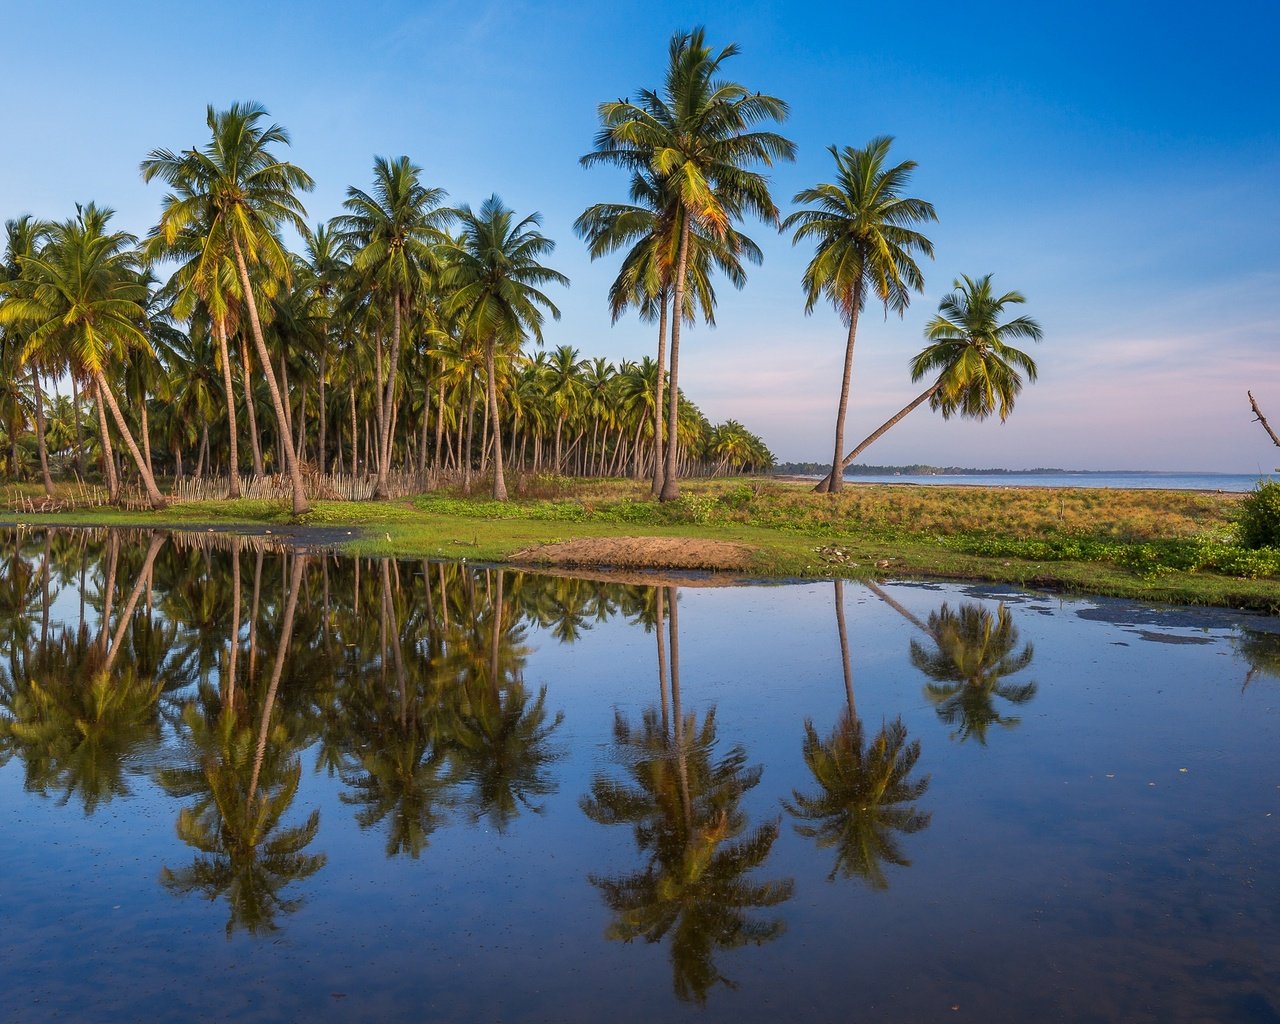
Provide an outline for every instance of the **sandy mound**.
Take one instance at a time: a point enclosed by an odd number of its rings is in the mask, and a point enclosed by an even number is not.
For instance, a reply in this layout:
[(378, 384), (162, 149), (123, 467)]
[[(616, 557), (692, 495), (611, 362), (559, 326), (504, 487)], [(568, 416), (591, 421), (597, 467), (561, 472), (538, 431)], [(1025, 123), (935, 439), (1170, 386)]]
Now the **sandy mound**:
[(612, 567), (628, 569), (689, 569), (739, 571), (749, 568), (754, 549), (748, 545), (714, 540), (671, 537), (612, 537), (608, 538), (584, 538), (533, 547), (516, 553), (509, 560), (515, 563), (571, 567)]

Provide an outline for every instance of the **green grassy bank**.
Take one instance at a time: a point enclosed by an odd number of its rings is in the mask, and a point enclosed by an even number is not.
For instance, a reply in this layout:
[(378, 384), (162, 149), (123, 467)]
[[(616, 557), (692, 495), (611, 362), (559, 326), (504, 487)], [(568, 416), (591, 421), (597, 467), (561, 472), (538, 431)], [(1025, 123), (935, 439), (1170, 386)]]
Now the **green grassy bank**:
[(1233, 517), (1241, 495), (1199, 492), (851, 485), (839, 496), (813, 495), (806, 486), (771, 480), (690, 481), (681, 500), (661, 505), (649, 500), (646, 489), (634, 483), (545, 480), (521, 482), (523, 496), (505, 504), (446, 492), (381, 503), (320, 502), (298, 522), (279, 503), (247, 500), (174, 505), (158, 513), (94, 509), (48, 515), (3, 515), (0, 522), (133, 526), (284, 525), (324, 528), (325, 536), (358, 553), (500, 561), (534, 545), (585, 537), (672, 536), (739, 542), (755, 549), (745, 574), (763, 577), (934, 577), (984, 580), (1087, 593), (1280, 612), (1280, 550), (1248, 550), (1236, 544)]

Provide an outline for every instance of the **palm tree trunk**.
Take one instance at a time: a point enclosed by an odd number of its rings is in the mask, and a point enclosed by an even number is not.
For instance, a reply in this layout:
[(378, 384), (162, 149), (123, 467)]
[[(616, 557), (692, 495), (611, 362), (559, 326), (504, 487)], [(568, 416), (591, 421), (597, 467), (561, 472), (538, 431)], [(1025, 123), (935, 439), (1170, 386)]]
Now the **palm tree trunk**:
[(854, 287), (849, 323), (841, 389), (836, 424), (833, 462), (827, 490), (832, 493), (839, 492), (843, 486), (843, 466), (840, 461), (844, 443), (844, 431), (850, 387), (857, 325), (862, 295), (862, 281), (858, 280)]
[(375, 498), (386, 498), (388, 490), (387, 478), (391, 457), (391, 413), (393, 409), (402, 331), (401, 297), (398, 293), (393, 296), (393, 335), (384, 397), (382, 403), (384, 414), (381, 424), (379, 471), (378, 481), (375, 490)]
[(851, 723), (857, 720), (852, 679), (851, 662), (845, 615), (843, 581), (837, 578), (834, 582), (834, 594), (838, 633), (841, 653), (844, 681), (849, 717)]
[(109, 673), (113, 666), (127, 627), (152, 570), (157, 553), (164, 544), (165, 538), (163, 534), (153, 534), (145, 556), (145, 560), (121, 614), (103, 665), (103, 671)]
[(134, 439), (125, 422), (118, 405), (108, 387), (102, 372), (98, 371), (96, 376), (99, 392), (105, 400), (120, 433), (140, 473), (151, 507), (158, 510), (166, 507), (167, 503), (158, 490), (150, 470), (143, 458)]
[(326, 384), (325, 380), (326, 364), (326, 353), (322, 350), (319, 356), (319, 428), (317, 460), (319, 472), (323, 475), (327, 470), (326, 429)]
[(660, 690), (660, 699), (662, 724), (664, 739), (670, 735), (670, 717), (667, 681), (667, 665), (664, 630), (665, 626), (665, 587), (659, 585), (655, 590), (656, 610), (656, 634), (657, 656)]
[(244, 298), (250, 317), (250, 323), (254, 341), (273, 403), (280, 440), (278, 446), (284, 453), (292, 487), (292, 509), (295, 516), (309, 511), (302, 477), (290, 444), (285, 412), (276, 378), (271, 368), (269, 355), (263, 335), (245, 259), (238, 240), (234, 236), (232, 240)]
[(467, 422), (465, 444), (465, 449), (463, 455), (463, 485), (464, 493), (470, 494), (472, 459), (472, 445), (474, 430), (474, 399), (473, 395), (474, 373), (468, 376), (466, 401), (467, 409)]
[(45, 419), (43, 405), (43, 392), (38, 369), (33, 364), (32, 375), (37, 443), (43, 484), (47, 498), (53, 498), (53, 485), (49, 469), (45, 429)]
[(223, 379), (227, 408), (229, 432), (229, 479), (228, 498), (240, 498), (237, 425), (234, 394), (225, 322), (218, 320), (214, 325), (222, 363)]
[(359, 436), (355, 384), (353, 380), (349, 391), (350, 399), (351, 429), (351, 470), (353, 478), (358, 476), (359, 471), (358, 452), (358, 444)]
[[(664, 502), (673, 500), (679, 497), (677, 462), (678, 412), (678, 360), (688, 257), (690, 226), (689, 218), (686, 212), (682, 217), (671, 318), (670, 375), (668, 385), (668, 425), (666, 449), (666, 467), (664, 480), (658, 499)], [(661, 442), (655, 437), (655, 443)]]
[(494, 460), (495, 466), (492, 496), (494, 500), (506, 501), (508, 496), (504, 476), (503, 457), (499, 419), (495, 367), (495, 340), (491, 336), (487, 341), (485, 351), (489, 413), (489, 417), (493, 425)]
[(666, 345), (668, 322), (668, 312), (667, 289), (663, 288), (660, 292), (660, 312), (657, 357), (658, 371), (655, 390), (654, 421), (655, 456), (651, 489), (651, 495), (656, 498), (661, 494), (665, 477), (662, 442), (664, 410), (663, 400), (664, 396)]
[(242, 331), (240, 342), (242, 362), (243, 390), (245, 398), (254, 468), (255, 479), (260, 481), (264, 476), (264, 464), (256, 417), (256, 413), (251, 381), (251, 363), (246, 340)]
[(247, 804), (252, 804), (255, 797), (262, 764), (265, 756), (270, 718), (273, 710), (284, 663), (290, 643), (302, 575), (304, 556), (294, 554), (293, 563), (280, 640), (274, 661), (268, 692), (264, 703), (247, 800)]
[(105, 411), (105, 402), (102, 390), (98, 382), (98, 377), (93, 377), (95, 402), (100, 429), (104, 474), (106, 478), (109, 496), (109, 500), (114, 503), (119, 498), (120, 484), (116, 473), (114, 458)]
[[(839, 463), (840, 475), (843, 476), (843, 469), (851, 463), (868, 447), (908, 414), (935, 394), (941, 385), (940, 379), (865, 438), (862, 442), (843, 458)], [(813, 489), (820, 492), (828, 489), (832, 481), (832, 475), (830, 474)]]
[(149, 418), (145, 392), (139, 399), (140, 427), (140, 432), (144, 459), (148, 470), (154, 477), (154, 471), (149, 434)]
[(232, 587), (233, 591), (232, 614), (232, 623), (228, 661), (227, 677), (223, 691), (223, 708), (228, 711), (234, 707), (237, 676), (237, 667), (240, 633), (241, 604), (240, 537), (232, 536)]
[(445, 417), (444, 419), (445, 385), (443, 379), (438, 382), (437, 389), (436, 434), (436, 445), (434, 455), (434, 463), (438, 472), (442, 467), (443, 459)]
[(82, 432), (80, 401), (76, 373), (71, 372), (72, 408), (72, 413), (75, 436), (75, 455), (74, 462), (76, 474), (79, 479), (83, 479), (84, 473), (84, 463), (83, 458), (84, 446)]

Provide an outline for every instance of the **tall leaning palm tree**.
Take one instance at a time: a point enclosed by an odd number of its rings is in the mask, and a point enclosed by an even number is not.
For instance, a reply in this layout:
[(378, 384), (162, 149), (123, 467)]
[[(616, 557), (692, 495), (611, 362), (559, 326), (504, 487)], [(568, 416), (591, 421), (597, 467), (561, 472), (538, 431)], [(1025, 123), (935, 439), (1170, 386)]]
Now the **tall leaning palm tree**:
[[(778, 214), (765, 176), (750, 166), (794, 157), (795, 145), (777, 133), (752, 130), (763, 121), (783, 122), (789, 110), (785, 102), (720, 77), (723, 64), (740, 51), (734, 43), (715, 54), (705, 41), (705, 30), (699, 27), (688, 33), (676, 33), (670, 42), (668, 67), (662, 91), (641, 90), (638, 103), (622, 100), (599, 105), (600, 127), (593, 152), (580, 159), (584, 167), (607, 162), (634, 171), (650, 170), (680, 214), (672, 284), (672, 310), (684, 311), (691, 236), (695, 224), (713, 238), (727, 240), (733, 224), (749, 211), (768, 223), (778, 223)], [(668, 397), (668, 421), (665, 475), (659, 500), (673, 500), (679, 496), (676, 440), (679, 414), (678, 367), (681, 315), (672, 316)]]
[(0, 324), (25, 324), (29, 329), (22, 359), (46, 361), (55, 355), (70, 361), (72, 373), (92, 379), (100, 402), (106, 405), (137, 467), (151, 507), (159, 509), (167, 505), (125, 420), (105, 372), (127, 358), (153, 356), (144, 328), (148, 287), (141, 272), (136, 238), (131, 234), (107, 230), (114, 211), (91, 203), (78, 209), (76, 217), (51, 227), (46, 244), (35, 254), (21, 258), (20, 288), (0, 306)]
[(1023, 372), (1031, 383), (1037, 379), (1038, 370), (1032, 357), (1011, 345), (1010, 341), (1026, 339), (1039, 342), (1043, 332), (1037, 320), (1023, 315), (1001, 322), (1006, 305), (1025, 303), (1024, 295), (1015, 291), (995, 295), (989, 274), (976, 279), (963, 275), (953, 283), (956, 290), (940, 301), (939, 312), (927, 326), (924, 334), (931, 343), (911, 361), (912, 378), (914, 382), (938, 374), (930, 386), (843, 457), (837, 479), (851, 462), (884, 433), (926, 400), (946, 419), (957, 414), (964, 418), (982, 420), (997, 412), (1002, 423), (1007, 419), (1023, 386)]
[(782, 227), (795, 229), (793, 240), (816, 239), (816, 250), (801, 281), (806, 292), (806, 314), (811, 313), (822, 296), (829, 298), (848, 329), (836, 424), (832, 474), (816, 490), (836, 492), (843, 487), (841, 459), (858, 319), (868, 299), (873, 296), (889, 311), (904, 315), (912, 291), (921, 292), (924, 281), (914, 255), (933, 256), (932, 242), (912, 226), (937, 219), (933, 206), (924, 200), (901, 196), (917, 163), (908, 160), (891, 167), (886, 166), (892, 138), (873, 138), (864, 149), (829, 147), (837, 167), (837, 180), (799, 191), (792, 201), (806, 206), (787, 217)]
[(443, 189), (427, 187), (420, 182), (421, 168), (411, 163), (407, 155), (391, 160), (379, 156), (374, 163), (374, 183), (371, 193), (350, 186), (344, 206), (348, 212), (334, 222), (353, 251), (352, 268), (357, 277), (391, 304), (392, 336), (380, 427), (376, 496), (387, 497), (387, 475), (391, 459), (391, 426), (404, 321), (410, 317), (409, 303), (421, 293), (427, 281), (439, 271), (437, 247), (448, 239), (445, 230), (455, 213), (440, 206), (447, 194)]
[(183, 233), (198, 226), (203, 237), (205, 257), (211, 261), (233, 259), (259, 360), (271, 396), (277, 424), (277, 443), (291, 481), (293, 513), (297, 515), (309, 510), (300, 468), (289, 441), (288, 421), (264, 336), (250, 273), (252, 265), (264, 279), (289, 282), (292, 263), (277, 230), (286, 223), (306, 235), (305, 210), (297, 194), (313, 188), (312, 178), (294, 164), (277, 159), (270, 147), (290, 144), (287, 130), (279, 124), (262, 125), (268, 113), (260, 104), (238, 102), (223, 112), (208, 106), (206, 120), (211, 139), (203, 146), (178, 154), (166, 149), (153, 150), (140, 166), (145, 181), (158, 177), (174, 190), (165, 197), (158, 231), (171, 244)]
[(461, 317), (467, 331), (484, 346), (489, 412), (493, 425), (495, 471), (492, 495), (495, 500), (507, 500), (496, 384), (495, 353), (498, 343), (518, 345), (530, 334), (541, 344), (544, 312), (559, 320), (559, 310), (541, 288), (551, 283), (568, 286), (568, 277), (543, 265), (539, 260), (554, 249), (554, 242), (539, 232), (540, 217), (536, 212), (521, 220), (493, 194), (475, 213), (465, 204), (455, 211), (461, 226), (461, 237), (443, 248), (447, 266), (443, 283), (450, 290), (449, 311)]

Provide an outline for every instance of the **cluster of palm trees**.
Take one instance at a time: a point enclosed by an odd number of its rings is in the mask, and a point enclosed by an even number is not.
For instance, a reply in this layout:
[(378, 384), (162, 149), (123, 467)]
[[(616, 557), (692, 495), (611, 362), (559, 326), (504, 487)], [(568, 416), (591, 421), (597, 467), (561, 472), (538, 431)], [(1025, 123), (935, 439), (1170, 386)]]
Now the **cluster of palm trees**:
[[(931, 344), (911, 361), (912, 380), (930, 379), (927, 391), (845, 455), (844, 435), (859, 314), (870, 300), (901, 315), (925, 284), (916, 256), (933, 256), (933, 244), (916, 227), (937, 217), (931, 203), (901, 194), (917, 164), (910, 160), (889, 167), (890, 137), (873, 138), (866, 147), (829, 148), (836, 164), (836, 180), (798, 191), (792, 200), (800, 207), (783, 220), (770, 194), (767, 179), (754, 167), (794, 158), (795, 145), (775, 132), (756, 129), (762, 122), (782, 122), (789, 112), (785, 102), (721, 77), (724, 63), (739, 52), (735, 45), (713, 53), (701, 28), (672, 37), (663, 89), (640, 89), (639, 99), (602, 103), (595, 149), (581, 159), (584, 165), (611, 164), (630, 172), (630, 203), (599, 204), (588, 209), (575, 224), (595, 258), (616, 250), (627, 250), (608, 299), (615, 319), (630, 306), (659, 323), (658, 362), (663, 363), (669, 323), (669, 380), (676, 385), (681, 326), (700, 315), (714, 323), (713, 270), (720, 270), (736, 288), (746, 282), (742, 261), (760, 262), (760, 248), (737, 228), (747, 212), (783, 230), (794, 228), (793, 242), (814, 241), (816, 250), (803, 275), (807, 314), (827, 297), (847, 327), (831, 474), (817, 489), (840, 491), (844, 467), (912, 409), (927, 401), (947, 419), (954, 414), (982, 420), (998, 409), (1002, 421), (1009, 413), (1026, 377), (1036, 380), (1035, 361), (1008, 342), (1042, 337), (1039, 325), (1027, 316), (1002, 323), (1004, 306), (1025, 301), (1017, 291), (995, 296), (989, 278), (959, 278), (925, 333)], [(670, 458), (654, 473), (653, 490), (664, 500), (678, 496), (678, 471)], [(675, 393), (669, 397), (668, 436), (673, 435), (678, 413)]]
[[(343, 215), (309, 229), (299, 195), (313, 187), (308, 174), (275, 154), (289, 136), (256, 104), (207, 111), (208, 142), (186, 151), (153, 150), (141, 164), (143, 177), (167, 185), (159, 221), (144, 241), (111, 227), (112, 211), (89, 204), (64, 223), (45, 223), (26, 217), (8, 223), (0, 299), (0, 359), (12, 373), (1, 396), (11, 478), (21, 470), (19, 439), (30, 422), (46, 488), (52, 494), (44, 382), (70, 379), (74, 412), (83, 386), (97, 414), (98, 452), (112, 497), (121, 489), (113, 448), (122, 445), (152, 506), (165, 503), (155, 477), (158, 462), (180, 477), (193, 461), (197, 475), (222, 469), (232, 498), (241, 495), (241, 431), (246, 425), (255, 479), (275, 470), (288, 477), (295, 514), (308, 509), (306, 472), (370, 473), (378, 496), (387, 496), (397, 468), (421, 480), (428, 470), (492, 473), (494, 498), (506, 498), (505, 464), (582, 474), (640, 472), (663, 454), (651, 431), (663, 377), (651, 363), (585, 361), (568, 345), (549, 358), (522, 354), (525, 340), (543, 343), (543, 321), (560, 315), (546, 288), (568, 280), (542, 262), (555, 244), (540, 232), (538, 215), (519, 217), (493, 195), (477, 208), (449, 205), (407, 157), (375, 160), (370, 189), (349, 188)], [(673, 388), (679, 399), (668, 457), (687, 472), (759, 470), (773, 463), (765, 444), (734, 421), (715, 427)], [(304, 253), (287, 251), (283, 229), (299, 233)], [(81, 436), (73, 450), (81, 473), (85, 446)], [(159, 267), (173, 271), (162, 287), (154, 275)]]
[[(1018, 292), (995, 293), (989, 277), (961, 277), (926, 330), (929, 345), (911, 363), (912, 378), (929, 381), (925, 392), (849, 454), (842, 454), (858, 316), (869, 301), (902, 315), (924, 282), (917, 258), (934, 254), (919, 225), (937, 218), (931, 203), (904, 195), (915, 163), (889, 164), (890, 138), (875, 138), (863, 149), (831, 147), (837, 177), (795, 194), (796, 211), (782, 218), (762, 169), (795, 156), (795, 144), (763, 126), (786, 119), (787, 103), (724, 77), (736, 45), (714, 51), (700, 28), (672, 37), (663, 86), (599, 106), (600, 129), (582, 164), (620, 167), (629, 177), (629, 202), (593, 204), (574, 224), (593, 258), (623, 253), (607, 302), (615, 320), (629, 309), (658, 324), (657, 357), (615, 367), (562, 345), (551, 358), (522, 354), (525, 341), (543, 342), (545, 321), (560, 314), (548, 290), (568, 280), (544, 262), (554, 248), (536, 214), (520, 217), (493, 195), (478, 207), (451, 206), (408, 157), (376, 158), (370, 188), (349, 187), (342, 215), (311, 229), (300, 197), (314, 184), (305, 171), (278, 155), (289, 134), (255, 103), (207, 110), (207, 142), (185, 151), (154, 149), (140, 165), (144, 179), (166, 185), (159, 221), (143, 241), (111, 227), (112, 211), (90, 204), (65, 222), (10, 221), (0, 287), (0, 425), (9, 436), (8, 475), (19, 472), (19, 437), (31, 422), (46, 489), (51, 490), (43, 381), (67, 379), (92, 400), (105, 481), (113, 496), (120, 488), (113, 448), (122, 445), (151, 504), (163, 504), (154, 469), (226, 472), (229, 497), (241, 494), (241, 429), (247, 427), (255, 479), (274, 471), (287, 476), (295, 514), (307, 510), (307, 473), (370, 474), (376, 496), (389, 496), (396, 473), (457, 472), (469, 488), (473, 471), (492, 478), (493, 497), (505, 499), (507, 464), (589, 474), (651, 473), (653, 493), (664, 501), (677, 497), (682, 474), (763, 469), (773, 462), (765, 443), (734, 421), (713, 428), (678, 388), (682, 326), (715, 317), (717, 272), (739, 289), (762, 251), (739, 227), (748, 214), (816, 245), (803, 279), (807, 313), (825, 296), (848, 326), (831, 474), (822, 489), (840, 489), (843, 467), (900, 418), (925, 401), (945, 416), (1007, 416), (1036, 363), (1010, 342), (1042, 336), (1029, 316), (1003, 321), (1005, 306), (1025, 301)], [(301, 254), (285, 248), (286, 228), (302, 238)]]

